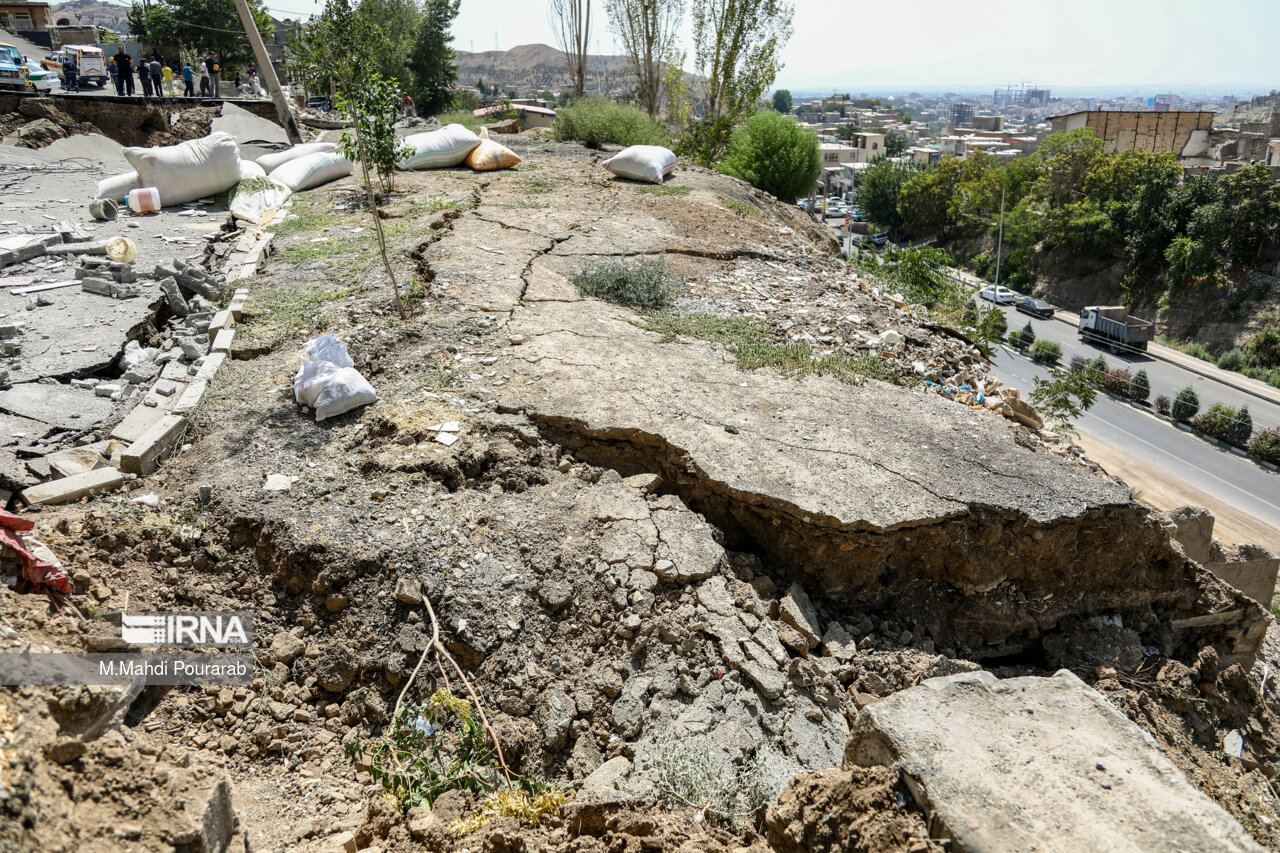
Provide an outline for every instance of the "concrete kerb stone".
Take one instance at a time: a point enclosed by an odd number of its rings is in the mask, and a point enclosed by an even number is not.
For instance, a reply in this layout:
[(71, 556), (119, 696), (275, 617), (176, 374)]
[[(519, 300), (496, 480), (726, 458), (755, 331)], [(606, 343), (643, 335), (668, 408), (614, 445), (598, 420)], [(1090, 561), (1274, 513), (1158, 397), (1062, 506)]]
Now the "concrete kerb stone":
[(30, 506), (61, 503), (76, 500), (82, 497), (112, 490), (122, 485), (126, 479), (120, 471), (111, 467), (104, 467), (39, 484), (24, 490), (21, 494), (23, 501)]
[(173, 415), (189, 416), (198, 407), (209, 387), (209, 380), (200, 377), (186, 388), (171, 411)]
[(179, 445), (185, 434), (188, 423), (184, 416), (171, 414), (164, 417), (145, 432), (124, 453), (121, 458), (121, 467), (124, 472), (144, 476), (154, 472), (159, 466), (161, 460), (172, 453)]
[(234, 329), (223, 329), (218, 331), (212, 345), (211, 352), (214, 354), (229, 354), (235, 333)]

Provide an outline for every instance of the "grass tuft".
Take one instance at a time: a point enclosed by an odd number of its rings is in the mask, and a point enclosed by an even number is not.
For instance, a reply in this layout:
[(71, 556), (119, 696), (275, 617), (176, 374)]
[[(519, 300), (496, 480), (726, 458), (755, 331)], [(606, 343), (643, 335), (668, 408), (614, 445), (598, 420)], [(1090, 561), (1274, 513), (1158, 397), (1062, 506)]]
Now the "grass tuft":
[(593, 263), (571, 277), (572, 282), (584, 296), (593, 297), (616, 304), (651, 311), (663, 309), (669, 304), (673, 296), (676, 284), (667, 271), (665, 257), (652, 259), (641, 259), (633, 265), (619, 259), (610, 258)]
[(733, 199), (718, 195), (718, 199), (730, 209), (739, 215), (762, 222), (766, 221), (766, 215), (761, 211), (752, 205)]
[(692, 187), (680, 185), (663, 184), (654, 186), (640, 187), (635, 188), (635, 192), (645, 194), (667, 196), (688, 196), (692, 191)]

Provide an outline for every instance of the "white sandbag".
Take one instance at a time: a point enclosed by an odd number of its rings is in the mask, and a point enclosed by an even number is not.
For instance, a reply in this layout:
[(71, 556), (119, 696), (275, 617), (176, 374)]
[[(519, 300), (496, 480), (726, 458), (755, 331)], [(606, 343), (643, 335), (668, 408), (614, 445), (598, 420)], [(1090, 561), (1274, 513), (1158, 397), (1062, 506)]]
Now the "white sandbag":
[(480, 144), (480, 137), (460, 124), (450, 124), (436, 131), (414, 134), (404, 138), (403, 142), (412, 149), (412, 153), (400, 160), (398, 165), (401, 170), (415, 170), (450, 167), (460, 165), (474, 147)]
[(270, 224), (279, 208), (288, 200), (292, 193), (289, 187), (270, 177), (244, 179), (239, 183), (230, 198), (228, 207), (233, 217), (253, 223), (263, 228)]
[(315, 408), (317, 422), (377, 401), (377, 394), (368, 382), (354, 367), (344, 343), (331, 333), (307, 342), (299, 371), (294, 380), (296, 402)]
[(95, 199), (110, 199), (118, 201), (126, 197), (131, 190), (142, 187), (137, 171), (130, 171), (105, 178), (98, 182)]
[(240, 169), (240, 180), (255, 178), (266, 178), (267, 174), (264, 168), (253, 161), (241, 159), (239, 167)]
[(297, 192), (317, 187), (351, 174), (354, 167), (353, 163), (342, 155), (335, 152), (318, 152), (289, 161), (271, 172), (270, 178), (289, 187), (293, 192)]
[(634, 180), (660, 184), (676, 168), (676, 155), (664, 146), (636, 145), (627, 148), (600, 164), (615, 175)]
[(217, 131), (205, 137), (170, 146), (143, 148), (124, 148), (124, 158), (137, 170), (141, 187), (156, 187), (163, 204), (171, 206), (224, 192), (236, 185), (240, 179), (238, 148), (233, 138), (225, 132)]
[(286, 150), (260, 156), (256, 162), (269, 174), (278, 167), (294, 159), (310, 154), (336, 151), (336, 143), (330, 142), (317, 142), (296, 145)]

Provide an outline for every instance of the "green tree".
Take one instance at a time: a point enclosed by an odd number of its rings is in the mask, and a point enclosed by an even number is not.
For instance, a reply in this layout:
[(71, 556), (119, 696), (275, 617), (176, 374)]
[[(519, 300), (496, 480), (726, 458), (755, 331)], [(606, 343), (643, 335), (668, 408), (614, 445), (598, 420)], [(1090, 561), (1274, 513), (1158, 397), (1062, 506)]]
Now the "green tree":
[(1038, 186), (1039, 194), (1052, 206), (1061, 206), (1075, 199), (1082, 193), (1087, 175), (1098, 159), (1103, 156), (1104, 144), (1089, 127), (1051, 134), (1042, 140), (1036, 150), (1036, 156), (1044, 165)]
[(411, 57), (412, 87), (417, 109), (430, 117), (446, 111), (453, 105), (451, 90), (457, 79), (456, 55), (452, 45), (453, 39), (451, 27), (459, 11), (460, 0), (424, 0), (422, 17)]
[[(160, 0), (153, 3), (133, 3), (127, 15), (130, 32), (140, 41), (154, 45), (175, 45), (183, 52), (195, 51), (202, 55), (208, 51), (214, 52), (223, 66), (254, 60), (233, 0)], [(271, 18), (263, 6), (262, 0), (247, 0), (253, 20), (260, 32), (269, 38), (273, 30)]]
[(1062, 431), (1072, 432), (1074, 421), (1095, 403), (1097, 392), (1082, 371), (1068, 371), (1054, 376), (1047, 380), (1036, 377), (1031, 396), (1033, 405), (1052, 420), (1057, 421)]
[(1025, 347), (1026, 346), (1032, 346), (1036, 341), (1036, 335), (1031, 322), (1029, 320), (1021, 331), (1021, 339)]
[(663, 64), (676, 42), (678, 31), (684, 17), (684, 0), (606, 0), (605, 6), (610, 28), (616, 35), (637, 77), (637, 98), (650, 117), (656, 118), (659, 112), (664, 71)]
[(1246, 404), (1237, 411), (1235, 416), (1228, 425), (1225, 440), (1230, 444), (1239, 448), (1247, 447), (1253, 432), (1252, 417)]
[(855, 134), (863, 132), (861, 128), (852, 124), (838, 124), (836, 130), (836, 138), (843, 141), (853, 141)]
[(385, 271), (392, 285), (397, 310), (402, 320), (406, 315), (395, 275), (390, 263), (373, 185), (374, 173), (385, 192), (391, 192), (397, 162), (409, 153), (409, 149), (395, 133), (394, 123), (399, 99), (399, 88), (395, 81), (382, 78), (376, 71), (360, 79), (359, 85), (349, 86), (339, 91), (338, 108), (352, 124), (342, 132), (338, 147), (343, 155), (359, 164), (367, 200)]
[(903, 186), (921, 169), (917, 164), (893, 161), (883, 157), (876, 157), (865, 171), (859, 182), (858, 200), (869, 220), (883, 227), (895, 230), (902, 228), (903, 219), (899, 209), (899, 199)]
[(1280, 325), (1273, 324), (1263, 328), (1247, 343), (1246, 350), (1251, 360), (1259, 366), (1268, 368), (1280, 366)]
[(1140, 369), (1132, 378), (1129, 391), (1130, 398), (1139, 403), (1145, 403), (1150, 395), (1150, 384), (1148, 375), (1144, 369)]
[(817, 139), (815, 134), (779, 112), (762, 111), (753, 116), (733, 133), (725, 156), (717, 168), (723, 173), (742, 179), (780, 199), (791, 200), (809, 194), (821, 172)]
[(367, 17), (358, 15), (350, 0), (327, 0), (323, 13), (296, 32), (289, 42), (290, 69), (295, 77), (310, 91), (346, 92), (361, 75), (364, 60), (381, 40), (382, 36), (375, 31)]
[(780, 52), (791, 36), (794, 7), (785, 0), (693, 0), (692, 13), (696, 71), (703, 78), (705, 111), (703, 119), (695, 126), (686, 128), (687, 145), (682, 142), (682, 150), (706, 166), (720, 159), (733, 127), (753, 111), (781, 68)]
[(893, 157), (902, 153), (907, 150), (908, 146), (906, 138), (902, 135), (891, 131), (885, 132), (885, 151), (887, 156)]
[(793, 107), (793, 101), (791, 92), (787, 89), (779, 89), (774, 92), (772, 99), (773, 110), (785, 115), (790, 113)]
[[(367, 43), (364, 47), (360, 75), (377, 72), (383, 79), (396, 81), (402, 88), (412, 91), (416, 88), (414, 68), (415, 43), (424, 22), (424, 9), (417, 0), (358, 0), (354, 14), (364, 22), (363, 32), (367, 33)], [(447, 61), (452, 61), (452, 54)]]
[(1200, 404), (1197, 392), (1192, 386), (1187, 386), (1178, 392), (1172, 406), (1171, 413), (1174, 420), (1185, 423), (1189, 423), (1199, 411)]

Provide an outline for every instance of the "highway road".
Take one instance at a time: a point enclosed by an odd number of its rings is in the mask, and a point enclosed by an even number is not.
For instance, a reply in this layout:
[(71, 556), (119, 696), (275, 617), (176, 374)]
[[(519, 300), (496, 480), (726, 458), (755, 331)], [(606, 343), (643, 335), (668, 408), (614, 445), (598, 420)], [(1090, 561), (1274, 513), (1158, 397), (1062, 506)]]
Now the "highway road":
[[(1239, 457), (1145, 412), (1100, 394), (1095, 404), (1075, 425), (1078, 430), (1115, 449), (1159, 470), (1165, 471), (1193, 487), (1280, 531), (1280, 476), (1247, 459)], [(993, 371), (1005, 384), (1020, 388), (1024, 396), (1029, 396), (1035, 377), (1049, 378), (1049, 370), (1002, 346), (993, 360)], [(1035, 320), (1033, 324), (1039, 334), (1039, 326), (1052, 327), (1053, 321)], [(1155, 374), (1149, 366), (1154, 395)], [(1056, 324), (1069, 333), (1067, 327)], [(1262, 408), (1262, 401), (1254, 400)]]
[[(1058, 342), (1063, 348), (1062, 366), (1068, 365), (1072, 356), (1077, 355), (1092, 359), (1102, 354), (1112, 368), (1122, 367), (1135, 373), (1140, 369), (1146, 370), (1151, 384), (1151, 402), (1161, 393), (1172, 400), (1179, 390), (1189, 385), (1195, 388), (1200, 399), (1201, 411), (1206, 411), (1212, 403), (1224, 403), (1235, 407), (1248, 406), (1255, 430), (1280, 426), (1280, 405), (1262, 399), (1217, 380), (1205, 377), (1179, 366), (1153, 357), (1145, 353), (1113, 354), (1106, 348), (1082, 341), (1076, 327), (1057, 320), (1037, 318), (1018, 312), (1010, 305), (998, 306), (1005, 312), (1010, 330), (1023, 328), (1029, 320), (1037, 337)], [(1075, 321), (1076, 317), (1070, 312), (1059, 311), (1059, 316)], [(991, 303), (980, 300), (982, 305), (990, 307)]]

